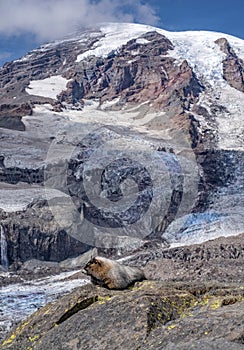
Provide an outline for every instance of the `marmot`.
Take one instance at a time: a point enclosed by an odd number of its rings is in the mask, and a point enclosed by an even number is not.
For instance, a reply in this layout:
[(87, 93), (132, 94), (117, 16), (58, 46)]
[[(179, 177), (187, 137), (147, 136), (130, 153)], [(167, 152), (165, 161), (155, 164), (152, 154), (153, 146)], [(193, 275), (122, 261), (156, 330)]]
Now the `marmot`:
[(84, 268), (84, 272), (91, 277), (91, 281), (92, 283), (100, 285), (109, 289), (124, 289), (131, 285), (137, 281), (141, 281), (146, 279), (143, 271), (139, 268), (135, 267), (131, 267), (123, 265), (113, 260), (102, 257), (97, 256), (89, 261)]

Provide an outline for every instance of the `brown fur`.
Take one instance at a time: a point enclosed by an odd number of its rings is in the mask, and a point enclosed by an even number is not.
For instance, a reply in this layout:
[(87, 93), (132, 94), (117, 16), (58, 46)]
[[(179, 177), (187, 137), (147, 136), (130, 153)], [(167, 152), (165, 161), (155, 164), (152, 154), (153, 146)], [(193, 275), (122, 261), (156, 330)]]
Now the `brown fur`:
[(91, 276), (92, 283), (97, 284), (110, 289), (124, 289), (131, 285), (137, 281), (142, 281), (145, 277), (144, 272), (140, 269), (136, 267), (131, 267), (124, 265), (112, 260), (102, 257), (97, 256), (89, 261), (86, 265), (84, 269), (87, 275)]

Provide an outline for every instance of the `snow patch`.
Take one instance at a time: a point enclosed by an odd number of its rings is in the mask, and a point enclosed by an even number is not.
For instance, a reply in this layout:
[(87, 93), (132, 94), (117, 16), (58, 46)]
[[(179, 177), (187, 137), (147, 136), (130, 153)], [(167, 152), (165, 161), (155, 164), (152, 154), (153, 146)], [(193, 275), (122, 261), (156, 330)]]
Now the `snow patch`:
[(132, 60), (128, 60), (127, 63), (130, 64), (131, 64), (137, 60), (134, 59)]
[(103, 57), (107, 57), (108, 54), (113, 51), (118, 50), (121, 46), (126, 44), (129, 40), (135, 39), (149, 31), (151, 31), (153, 27), (144, 25), (123, 23), (119, 24), (113, 23), (115, 24), (111, 24), (105, 25), (100, 28), (101, 31), (105, 36), (100, 39), (99, 41), (94, 44), (92, 49), (85, 52), (77, 56), (76, 62), (80, 62), (80, 61), (89, 57), (90, 56)]
[(119, 96), (118, 98), (116, 98), (110, 101), (106, 101), (102, 104), (100, 108), (102, 109), (100, 110), (106, 110), (106, 109), (111, 107), (117, 104), (117, 102), (118, 104), (120, 100)]
[(36, 80), (30, 81), (30, 85), (26, 88), (26, 92), (31, 95), (39, 96), (44, 97), (55, 99), (62, 91), (66, 89), (66, 86), (69, 81), (61, 76), (57, 75), (58, 76), (52, 76), (48, 78), (41, 80)]
[(107, 102), (100, 106), (99, 101), (95, 101), (85, 100), (84, 107), (82, 111), (69, 110), (64, 111), (66, 117), (67, 115), (71, 121), (81, 123), (88, 123), (95, 119), (97, 124), (110, 125), (116, 125), (133, 127), (139, 131), (140, 130), (145, 132), (147, 129), (146, 124), (152, 120), (160, 115), (166, 114), (163, 112), (158, 112), (152, 111), (145, 114), (141, 108), (149, 102), (147, 101), (138, 106), (134, 108), (118, 110), (110, 110), (108, 109), (120, 101), (118, 99), (112, 100), (114, 101)]
[(136, 43), (141, 44), (145, 44), (150, 43), (150, 41), (146, 39), (142, 38), (138, 38), (136, 41)]
[[(224, 88), (227, 84), (223, 78), (222, 67), (222, 62), (225, 56), (215, 41), (220, 38), (226, 38), (239, 57), (244, 60), (244, 40), (223, 33), (204, 31), (171, 32), (158, 28), (147, 25), (132, 24), (126, 23), (112, 23), (101, 26), (100, 30), (104, 36), (93, 45), (91, 49), (77, 56), (76, 63), (91, 56), (102, 57), (106, 57), (109, 53), (117, 51), (121, 46), (126, 44), (130, 40), (135, 39), (138, 44), (146, 44), (150, 41), (139, 37), (144, 34), (153, 31), (165, 36), (174, 44), (174, 50), (169, 50), (169, 55), (177, 60), (179, 64), (186, 59), (191, 67), (199, 78), (213, 86), (220, 84)], [(135, 55), (139, 53), (137, 51), (130, 53)]]

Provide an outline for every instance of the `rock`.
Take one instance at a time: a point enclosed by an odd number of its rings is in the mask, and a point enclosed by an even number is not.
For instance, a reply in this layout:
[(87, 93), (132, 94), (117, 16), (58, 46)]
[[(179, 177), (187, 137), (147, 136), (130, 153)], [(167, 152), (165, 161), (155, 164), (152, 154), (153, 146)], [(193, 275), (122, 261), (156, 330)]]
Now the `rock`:
[(108, 256), (116, 255), (118, 257), (122, 256), (131, 252), (135, 250), (144, 245), (144, 241), (136, 238), (125, 236), (117, 236), (110, 234), (108, 234), (104, 233), (96, 238), (95, 245), (100, 248), (97, 250), (103, 254), (103, 255)]
[(0, 107), (0, 127), (3, 128), (11, 129), (21, 131), (25, 131), (25, 125), (22, 121), (22, 117), (27, 115), (31, 115), (32, 114), (32, 110), (31, 106), (27, 103), (17, 104), (11, 103), (1, 104)]
[[(102, 102), (111, 101), (119, 96), (120, 101), (124, 103), (128, 102), (139, 103), (146, 102), (149, 98), (154, 105), (160, 108), (166, 108), (170, 103), (171, 107), (176, 101), (177, 107), (174, 108), (179, 113), (183, 112), (187, 103), (192, 102), (199, 94), (204, 89), (185, 59), (180, 66), (175, 65), (174, 59), (168, 57), (168, 51), (173, 49), (173, 44), (164, 36), (156, 32), (150, 32), (143, 35), (138, 39), (131, 40), (117, 51), (116, 55), (101, 59), (93, 59), (81, 65), (83, 70), (76, 72), (75, 78), (66, 91), (59, 96), (61, 102), (73, 103), (80, 102), (84, 98), (99, 98)], [(140, 44), (137, 40), (145, 40), (147, 44)], [(74, 73), (71, 67), (70, 75)], [(150, 58), (153, 54), (153, 60)]]
[(25, 130), (25, 126), (23, 122), (21, 121), (21, 117), (3, 116), (0, 115), (0, 126), (1, 128), (5, 128), (14, 130), (23, 131)]
[(223, 75), (226, 80), (230, 85), (231, 86), (242, 92), (244, 92), (244, 61), (237, 56), (234, 50), (229, 43), (226, 38), (221, 38), (216, 41), (216, 42), (220, 47), (222, 51), (226, 54), (226, 58), (223, 61)]
[(159, 279), (165, 281), (175, 281), (191, 283), (194, 276), (194, 281), (209, 281), (214, 280), (223, 283), (226, 281), (231, 281), (240, 284), (243, 280), (243, 271), (244, 257), (243, 234), (236, 237), (223, 237), (200, 244), (171, 248), (151, 248), (137, 252), (123, 259), (124, 263), (137, 266), (144, 266), (144, 270), (147, 278), (152, 279)]
[(207, 285), (199, 288), (193, 282), (191, 286), (181, 285), (174, 286), (159, 282), (146, 281), (138, 284), (130, 290), (121, 292), (110, 291), (89, 285), (78, 289), (55, 302), (47, 305), (36, 312), (13, 330), (3, 342), (2, 349), (25, 350), (29, 347), (37, 350), (54, 349), (110, 349), (119, 349), (133, 350), (137, 348), (170, 349), (174, 347), (178, 349), (199, 344), (201, 349), (208, 349), (209, 344), (223, 344), (225, 350), (229, 344), (231, 349), (241, 349), (242, 343), (242, 331), (239, 326), (243, 316), (243, 291), (237, 287), (230, 288), (216, 285)]
[(0, 212), (1, 221), (7, 236), (7, 248), (9, 263), (11, 264), (15, 262), (24, 262), (31, 259), (46, 260), (46, 261), (59, 262), (68, 258), (77, 256), (87, 251), (90, 247), (67, 234), (66, 230), (60, 229), (59, 224), (55, 221), (46, 201), (38, 201), (33, 203), (23, 211), (6, 213)]
[(49, 273), (51, 274), (60, 272), (60, 270), (59, 266), (57, 262), (43, 261), (41, 261), (36, 259), (32, 259), (23, 263), (21, 267), (20, 273), (27, 272), (31, 273), (36, 274), (39, 272), (43, 273)]
[[(33, 184), (34, 183), (39, 184), (43, 182), (44, 178), (44, 171), (43, 167), (34, 169), (23, 168), (17, 167), (5, 167), (7, 168), (0, 169), (0, 180), (9, 184), (16, 184), (20, 182), (25, 182), (29, 184)], [(10, 120), (13, 121), (13, 119)]]
[(59, 266), (63, 269), (64, 269), (83, 268), (89, 260), (96, 256), (98, 254), (96, 248), (90, 250), (75, 258), (71, 258), (64, 260), (59, 263)]
[(110, 350), (117, 349), (133, 350), (139, 348), (144, 350), (149, 349), (185, 349), (189, 348), (206, 350), (219, 348), (238, 350), (243, 347), (243, 331), (244, 304), (243, 281), (243, 235), (235, 238), (222, 238), (199, 245), (163, 250), (153, 250), (139, 254), (127, 259), (126, 263), (145, 265), (144, 269), (148, 277), (155, 279), (136, 283), (135, 286), (123, 291), (110, 290), (89, 284), (78, 288), (71, 293), (45, 306), (37, 311), (15, 327), (6, 337), (2, 344), (2, 350), (25, 350), (30, 347), (36, 350), (56, 349), (106, 349)]

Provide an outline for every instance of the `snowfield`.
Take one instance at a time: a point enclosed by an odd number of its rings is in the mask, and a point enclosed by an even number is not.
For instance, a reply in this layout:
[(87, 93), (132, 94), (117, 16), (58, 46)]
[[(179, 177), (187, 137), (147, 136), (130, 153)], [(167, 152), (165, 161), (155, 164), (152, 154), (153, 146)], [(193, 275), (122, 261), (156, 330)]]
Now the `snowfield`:
[(150, 32), (152, 27), (150, 26), (136, 24), (136, 25), (124, 23), (119, 24), (116, 23), (112, 24), (108, 24), (100, 26), (100, 31), (105, 35), (99, 41), (94, 44), (94, 48), (85, 52), (82, 54), (78, 55), (76, 62), (79, 62), (91, 56), (102, 57), (106, 57), (110, 53), (117, 50), (123, 45), (124, 45), (129, 41), (138, 37), (148, 32)]
[[(78, 56), (76, 62), (89, 58), (89, 56), (106, 57), (110, 52), (115, 52), (130, 40), (135, 38), (139, 44), (146, 44), (147, 40), (138, 37), (148, 32), (155, 31), (162, 35), (166, 36), (174, 45), (174, 50), (168, 52), (169, 56), (175, 58), (179, 65), (186, 59), (188, 63), (194, 71), (198, 79), (212, 90), (211, 96), (207, 95), (203, 92), (200, 97), (201, 103), (206, 109), (215, 101), (228, 109), (230, 115), (217, 115), (219, 132), (219, 147), (225, 149), (243, 149), (243, 141), (241, 137), (244, 127), (239, 120), (243, 120), (244, 112), (244, 103), (243, 94), (235, 89), (229, 86), (223, 77), (222, 66), (222, 62), (225, 57), (225, 55), (214, 41), (221, 38), (226, 38), (239, 57), (244, 61), (244, 40), (222, 33), (206, 31), (196, 31), (172, 32), (146, 25), (132, 24), (126, 24), (112, 24), (102, 25), (100, 29), (104, 36), (94, 44), (93, 48)], [(84, 117), (87, 112), (84, 111)]]
[(28, 87), (26, 88), (26, 92), (31, 95), (39, 96), (44, 97), (55, 99), (60, 93), (66, 89), (66, 86), (69, 81), (61, 76), (57, 75), (58, 76), (52, 76), (48, 78), (41, 80), (35, 80), (31, 81)]
[[(138, 43), (146, 45), (148, 41), (139, 37), (144, 34), (149, 32), (156, 31), (160, 34), (165, 36), (173, 43), (174, 49), (168, 52), (169, 56), (175, 58), (177, 63), (180, 65), (185, 58), (202, 84), (207, 86), (211, 92), (211, 96), (203, 91), (200, 97), (201, 105), (209, 110), (211, 104), (216, 103), (225, 106), (230, 113), (227, 115), (219, 114), (217, 118), (219, 137), (219, 147), (225, 149), (237, 149), (239, 150), (243, 148), (243, 142), (240, 136), (243, 131), (243, 127), (239, 121), (243, 119), (244, 111), (244, 103), (243, 94), (230, 86), (223, 78), (222, 63), (225, 55), (214, 41), (221, 38), (226, 38), (239, 57), (244, 60), (244, 41), (240, 39), (226, 34), (206, 31), (196, 31), (172, 32), (146, 25), (123, 23), (109, 23), (100, 26), (100, 32), (104, 35), (95, 42), (91, 49), (77, 56), (76, 62), (80, 62), (87, 59), (92, 56), (101, 57), (105, 57), (112, 52), (115, 52), (130, 40), (137, 39)], [(89, 112), (94, 112), (96, 109), (96, 115), (98, 119), (106, 124), (110, 123), (135, 125), (135, 119), (131, 116), (125, 117), (124, 112), (122, 118), (114, 112), (108, 118), (108, 113), (98, 108), (94, 108), (94, 103), (92, 106), (86, 105), (83, 111), (69, 113), (71, 120), (82, 122), (90, 118)], [(36, 95), (54, 98), (65, 88), (68, 81), (58, 75), (41, 81), (32, 81), (26, 92)], [(139, 120), (138, 124), (142, 125), (152, 119), (152, 114), (143, 120)], [(198, 120), (204, 124), (204, 120)]]
[(165, 36), (174, 44), (174, 50), (169, 53), (170, 56), (175, 58), (180, 64), (185, 58), (200, 78), (204, 78), (211, 85), (217, 82), (221, 82), (225, 87), (226, 83), (222, 76), (221, 62), (224, 57), (224, 53), (221, 52), (215, 41), (220, 38), (226, 38), (234, 49), (237, 55), (244, 60), (244, 40), (222, 33), (206, 31), (196, 31), (172, 32), (146, 25), (126, 23), (111, 23), (102, 25), (100, 29), (104, 36), (94, 44), (93, 48), (77, 56), (76, 62), (79, 62), (91, 56), (102, 57), (107, 57), (108, 53), (115, 52), (130, 40), (137, 39), (137, 42), (141, 44), (146, 44), (148, 40), (137, 38), (146, 33), (156, 31), (160, 34)]

